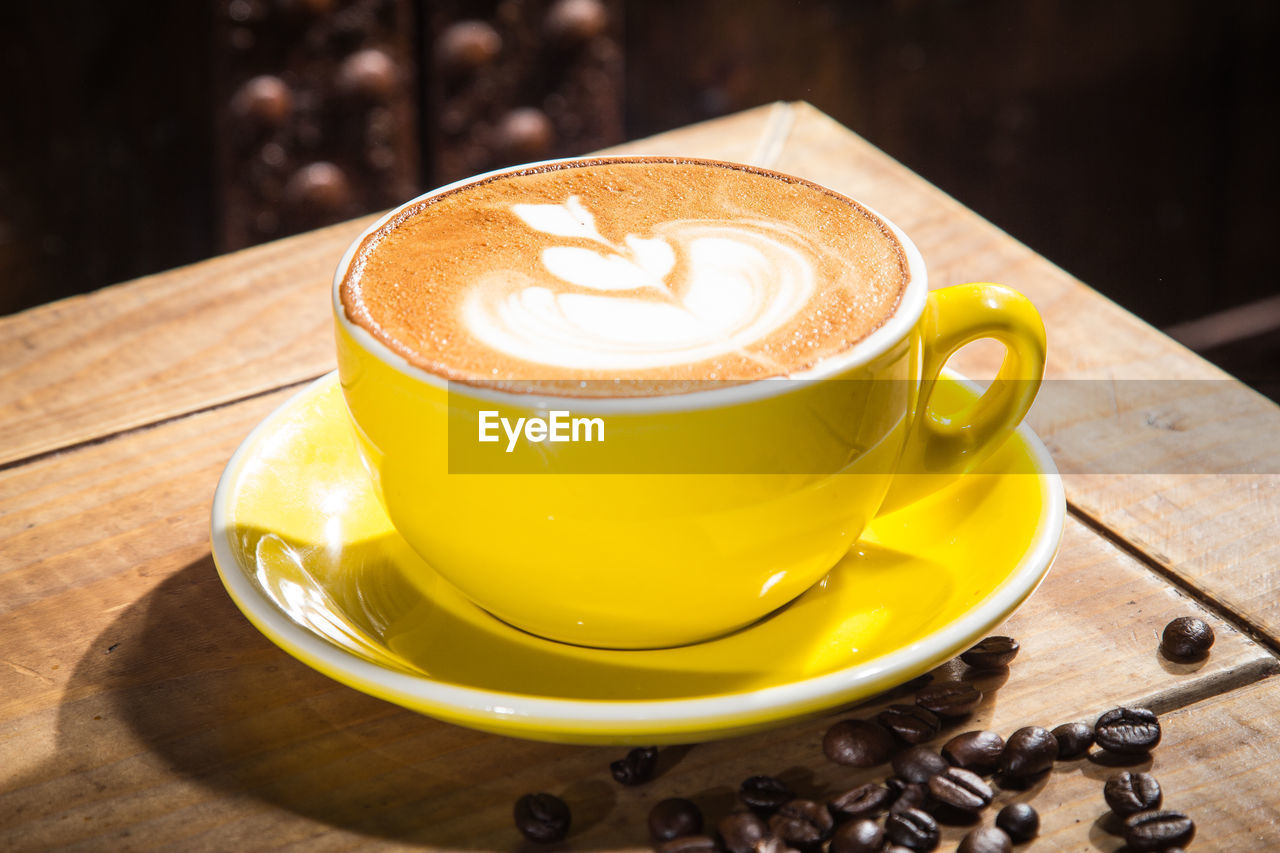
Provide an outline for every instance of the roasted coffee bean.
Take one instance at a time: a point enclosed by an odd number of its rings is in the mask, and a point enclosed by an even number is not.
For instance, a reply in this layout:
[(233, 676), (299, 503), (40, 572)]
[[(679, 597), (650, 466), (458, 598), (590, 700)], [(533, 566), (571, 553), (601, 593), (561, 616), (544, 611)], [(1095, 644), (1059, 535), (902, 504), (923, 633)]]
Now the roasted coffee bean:
[(725, 848), (731, 853), (755, 853), (757, 844), (770, 835), (767, 824), (752, 812), (736, 812), (726, 816), (719, 821), (717, 828)]
[(571, 817), (569, 808), (565, 802), (554, 795), (546, 793), (525, 794), (515, 802), (514, 817), (517, 829), (529, 840), (544, 843), (556, 842), (565, 838), (569, 829)]
[(844, 824), (837, 828), (831, 839), (828, 853), (879, 853), (883, 849), (885, 832), (878, 822), (868, 819), (859, 819)]
[(834, 819), (824, 805), (811, 800), (794, 799), (778, 807), (777, 812), (769, 818), (769, 827), (773, 835), (793, 847), (803, 850), (814, 850), (829, 838), (834, 828)]
[(999, 636), (992, 636), (984, 639), (967, 651), (959, 655), (962, 661), (972, 667), (979, 669), (993, 669), (1008, 666), (1016, 656), (1020, 648), (1019, 643), (1011, 637)]
[(1186, 815), (1178, 811), (1166, 810), (1155, 810), (1136, 813), (1125, 820), (1124, 829), (1124, 838), (1129, 848), (1134, 851), (1153, 851), (1166, 850), (1170, 847), (1185, 846), (1195, 835), (1195, 823)]
[(892, 813), (915, 808), (926, 810), (929, 798), (928, 786), (924, 783), (905, 783), (899, 791), (889, 810)]
[(1170, 660), (1184, 662), (1199, 660), (1207, 656), (1215, 640), (1213, 629), (1201, 619), (1185, 616), (1176, 618), (1167, 624), (1162, 634), (1161, 651)]
[(957, 849), (957, 853), (1011, 853), (1012, 847), (1012, 839), (1002, 830), (995, 827), (983, 827), (969, 832), (962, 840)]
[(1106, 781), (1103, 791), (1105, 801), (1114, 813), (1123, 818), (1138, 812), (1156, 810), (1161, 806), (1162, 794), (1159, 783), (1152, 775), (1145, 773), (1133, 773), (1125, 771), (1112, 776)]
[(976, 687), (966, 682), (952, 681), (938, 683), (925, 688), (916, 694), (917, 705), (941, 717), (952, 718), (962, 717), (971, 714), (981, 703), (983, 695)]
[(628, 786), (641, 784), (650, 780), (656, 767), (658, 751), (656, 747), (633, 748), (623, 759), (616, 760), (610, 764), (611, 773), (614, 779), (620, 783)]
[(951, 767), (929, 779), (928, 784), (929, 792), (936, 801), (944, 805), (967, 812), (977, 812), (989, 805), (994, 795), (990, 786), (974, 772), (958, 767)]
[(1058, 755), (1058, 741), (1047, 729), (1036, 726), (1028, 726), (1015, 731), (1007, 740), (1000, 762), (1000, 771), (1015, 779), (1030, 777), (1050, 769)]
[(876, 716), (877, 720), (898, 738), (907, 744), (918, 744), (931, 739), (941, 731), (941, 722), (937, 715), (926, 709), (916, 705), (893, 704)]
[(758, 775), (745, 779), (740, 788), (740, 796), (743, 802), (753, 810), (766, 815), (772, 813), (782, 804), (794, 798), (794, 794), (786, 784), (777, 778), (765, 775)]
[(919, 809), (909, 809), (899, 812), (893, 812), (885, 820), (885, 835), (892, 842), (916, 851), (931, 851), (936, 849), (940, 840), (940, 833), (938, 825), (932, 816)]
[(1094, 741), (1094, 732), (1091, 725), (1081, 722), (1061, 724), (1053, 729), (1052, 733), (1058, 743), (1058, 758), (1062, 760), (1078, 758), (1086, 754)]
[(703, 825), (703, 817), (698, 807), (691, 800), (676, 797), (662, 800), (653, 807), (648, 817), (648, 825), (652, 837), (658, 841), (669, 840), (680, 836), (693, 835), (701, 832)]
[[(720, 847), (713, 837), (703, 834), (696, 834), (683, 836), (660, 842), (657, 847), (658, 853), (718, 853)], [(751, 853), (756, 853), (756, 849), (752, 848)]]
[(837, 796), (828, 803), (828, 807), (836, 820), (842, 821), (873, 817), (887, 810), (896, 796), (887, 788), (874, 783), (867, 783), (851, 789)]
[(1147, 709), (1135, 708), (1117, 708), (1104, 713), (1095, 724), (1095, 742), (1101, 747), (1111, 752), (1127, 755), (1139, 755), (1147, 753), (1159, 743), (1161, 738), (1161, 728), (1157, 716)]
[(823, 739), (823, 750), (826, 757), (837, 764), (859, 767), (873, 767), (887, 762), (897, 747), (897, 743), (892, 735), (878, 723), (863, 720), (851, 719), (838, 722), (829, 728)]
[(951, 764), (982, 775), (988, 775), (997, 771), (1005, 743), (1004, 739), (997, 733), (983, 730), (977, 730), (963, 733), (955, 736), (942, 747), (941, 754)]
[(895, 773), (908, 783), (925, 783), (931, 777), (947, 769), (951, 766), (939, 753), (925, 746), (914, 746), (897, 753), (892, 760), (892, 766)]
[(1040, 823), (1039, 815), (1035, 809), (1027, 803), (1017, 802), (1008, 805), (1001, 809), (996, 818), (995, 822), (996, 826), (1005, 832), (1014, 843), (1020, 844), (1031, 840), (1038, 834)]

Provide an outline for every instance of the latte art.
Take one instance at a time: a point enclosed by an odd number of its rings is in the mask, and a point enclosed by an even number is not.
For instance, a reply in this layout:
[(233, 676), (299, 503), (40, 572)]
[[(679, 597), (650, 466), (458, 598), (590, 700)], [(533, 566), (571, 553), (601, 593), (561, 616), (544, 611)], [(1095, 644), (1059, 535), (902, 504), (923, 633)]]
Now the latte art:
[(681, 221), (658, 224), (651, 238), (628, 233), (621, 243), (611, 243), (595, 229), (594, 217), (574, 195), (563, 205), (514, 205), (515, 215), (539, 232), (591, 242), (600, 247), (550, 246), (540, 252), (544, 271), (558, 280), (558, 288), (542, 284), (538, 278), (516, 270), (493, 271), (482, 276), (465, 300), (462, 317), (466, 330), (495, 350), (532, 363), (588, 370), (630, 370), (666, 367), (744, 351), (803, 311), (815, 289), (814, 273), (803, 236), (783, 224), (764, 221)]
[[(510, 390), (575, 394), (666, 393), (702, 380), (747, 380), (798, 373), (848, 349), (876, 329), (895, 309), (909, 277), (902, 247), (883, 223), (855, 202), (808, 182), (746, 167), (711, 162), (637, 158), (591, 161), (504, 174), (432, 196), (405, 209), (362, 242), (342, 282), (341, 296), (347, 316), (409, 362), (450, 380), (495, 383)], [(631, 389), (600, 389), (599, 380), (638, 380)]]

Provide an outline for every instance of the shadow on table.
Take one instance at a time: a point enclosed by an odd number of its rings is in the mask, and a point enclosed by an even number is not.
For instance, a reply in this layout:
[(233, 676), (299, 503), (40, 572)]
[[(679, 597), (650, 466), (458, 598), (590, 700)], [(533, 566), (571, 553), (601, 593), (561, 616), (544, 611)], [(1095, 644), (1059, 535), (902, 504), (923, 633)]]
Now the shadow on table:
[[(254, 797), (310, 819), (362, 835), (452, 847), (511, 848), (520, 843), (511, 818), (512, 804), (524, 792), (547, 790), (573, 803), (573, 839), (611, 815), (617, 787), (608, 774), (608, 763), (623, 750), (536, 743), (470, 731), (421, 716), (341, 686), (291, 658), (260, 635), (228, 599), (209, 556), (183, 568), (121, 614), (77, 666), (67, 695), (105, 693), (141, 741), (182, 777), (231, 795), (223, 820), (237, 825), (237, 836), (252, 827), (282, 840), (315, 834), (278, 814), (243, 805), (243, 797)], [(100, 727), (69, 711), (59, 721), (59, 761), (78, 766), (96, 753)]]

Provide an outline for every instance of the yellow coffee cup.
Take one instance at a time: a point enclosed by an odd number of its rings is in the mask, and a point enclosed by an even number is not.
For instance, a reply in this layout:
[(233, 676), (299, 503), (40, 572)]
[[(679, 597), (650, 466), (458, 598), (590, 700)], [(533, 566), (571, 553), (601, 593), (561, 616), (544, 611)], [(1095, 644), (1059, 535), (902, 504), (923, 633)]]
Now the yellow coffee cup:
[[(1001, 444), (1029, 410), (1043, 375), (1046, 339), (1041, 319), (1026, 297), (999, 285), (980, 282), (928, 292), (925, 263), (903, 231), (879, 216), (902, 245), (911, 277), (897, 307), (879, 327), (856, 345), (800, 374), (734, 384), (708, 383), (691, 392), (652, 396), (564, 397), (449, 381), (406, 361), (346, 315), (339, 288), (362, 241), (410, 205), (471, 183), (466, 181), (436, 190), (390, 213), (352, 244), (335, 274), (334, 295), (339, 375), (360, 453), (395, 528), (432, 568), (480, 607), (522, 630), (562, 642), (613, 648), (650, 648), (698, 642), (743, 627), (789, 602), (822, 578), (852, 546), (900, 474), (965, 473)], [(960, 347), (979, 338), (994, 338), (1008, 348), (1003, 364), (988, 390), (968, 410), (944, 416), (929, 409), (929, 394), (947, 359)], [(513, 440), (512, 425), (541, 425), (532, 442)], [(548, 430), (571, 437), (577, 428), (580, 440), (546, 441)]]

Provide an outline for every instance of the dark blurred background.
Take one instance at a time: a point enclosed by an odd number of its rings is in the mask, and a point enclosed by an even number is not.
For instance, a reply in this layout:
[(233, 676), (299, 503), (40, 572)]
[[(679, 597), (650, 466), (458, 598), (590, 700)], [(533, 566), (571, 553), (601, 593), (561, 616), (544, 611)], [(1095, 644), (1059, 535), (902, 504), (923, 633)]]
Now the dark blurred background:
[(1244, 378), (1274, 393), (1280, 365), (1280, 227), (1276, 58), (1280, 4), (1271, 0), (793, 0), (194, 0), (0, 4), (0, 314), (389, 206), (446, 180), (513, 162), (574, 154), (778, 99), (806, 99), (1067, 270)]

